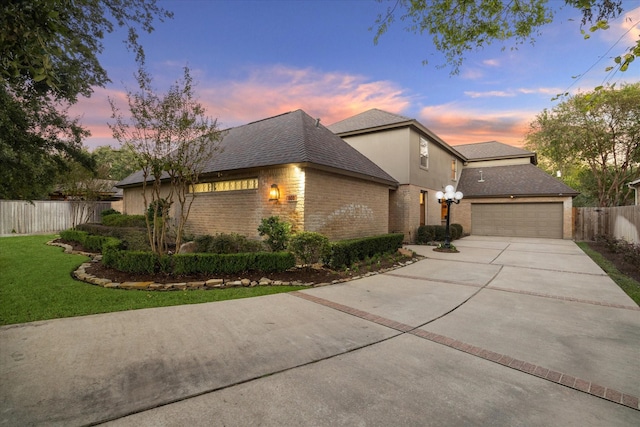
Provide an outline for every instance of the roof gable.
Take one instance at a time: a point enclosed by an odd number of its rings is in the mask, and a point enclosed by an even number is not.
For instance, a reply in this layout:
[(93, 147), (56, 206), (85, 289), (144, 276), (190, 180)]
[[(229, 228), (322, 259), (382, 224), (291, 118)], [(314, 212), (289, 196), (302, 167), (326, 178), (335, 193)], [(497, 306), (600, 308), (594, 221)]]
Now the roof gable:
[(470, 161), (474, 161), (494, 159), (535, 157), (535, 153), (496, 141), (490, 141), (486, 142), (482, 142), (454, 146), (455, 151), (456, 150)]
[[(265, 167), (297, 163), (306, 163), (321, 166), (350, 174), (360, 175), (367, 178), (373, 178), (391, 184), (398, 182), (366, 157), (307, 114), (301, 110), (291, 112), (254, 122), (225, 131), (219, 149), (210, 161), (204, 167), (203, 174), (227, 171)], [(118, 183), (119, 187), (143, 182), (141, 171)]]
[(368, 129), (377, 127), (403, 123), (407, 123), (412, 121), (412, 119), (377, 109), (372, 109), (327, 126), (328, 129), (337, 134)]
[(485, 168), (466, 168), (462, 171), (457, 189), (463, 193), (465, 197), (488, 197), (511, 196), (574, 196), (580, 194), (565, 184), (546, 173), (533, 164), (523, 164), (521, 165), (497, 166)]

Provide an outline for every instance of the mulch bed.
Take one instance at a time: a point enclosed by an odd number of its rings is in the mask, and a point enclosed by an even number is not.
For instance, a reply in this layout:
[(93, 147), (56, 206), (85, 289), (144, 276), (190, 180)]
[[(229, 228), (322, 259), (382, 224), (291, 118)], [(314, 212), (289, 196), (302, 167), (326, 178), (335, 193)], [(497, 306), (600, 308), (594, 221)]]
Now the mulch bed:
[[(141, 274), (127, 273), (104, 266), (101, 262), (93, 262), (85, 271), (89, 274), (119, 283), (128, 282), (152, 282), (162, 284), (170, 283), (193, 282), (205, 281), (213, 278), (231, 281), (246, 279), (253, 281), (258, 281), (263, 277), (284, 282), (297, 282), (308, 284), (330, 283), (335, 280), (341, 280), (392, 267), (397, 263), (384, 259), (377, 263), (369, 266), (364, 262), (360, 264), (356, 270), (349, 270), (335, 271), (327, 268), (315, 266), (311, 268), (295, 268), (283, 272), (273, 273), (247, 272), (239, 274), (200, 274), (184, 275), (154, 274)], [(55, 241), (73, 246), (73, 250), (80, 251), (86, 251), (79, 243), (59, 239)], [(407, 258), (402, 261), (410, 260)]]
[(590, 248), (599, 253), (610, 262), (622, 273), (640, 283), (640, 266), (634, 265), (624, 260), (624, 255), (620, 253), (613, 253), (607, 250), (605, 243), (589, 242), (588, 244)]

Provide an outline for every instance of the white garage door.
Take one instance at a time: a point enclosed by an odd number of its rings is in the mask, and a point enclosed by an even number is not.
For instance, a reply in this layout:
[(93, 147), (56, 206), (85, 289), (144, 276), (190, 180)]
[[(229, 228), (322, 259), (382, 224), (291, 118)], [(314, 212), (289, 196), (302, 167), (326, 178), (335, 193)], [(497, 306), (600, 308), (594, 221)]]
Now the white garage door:
[(472, 204), (471, 208), (472, 218), (472, 228), (471, 233), (475, 235), (529, 237), (550, 238), (563, 238), (563, 203), (514, 203), (512, 204)]

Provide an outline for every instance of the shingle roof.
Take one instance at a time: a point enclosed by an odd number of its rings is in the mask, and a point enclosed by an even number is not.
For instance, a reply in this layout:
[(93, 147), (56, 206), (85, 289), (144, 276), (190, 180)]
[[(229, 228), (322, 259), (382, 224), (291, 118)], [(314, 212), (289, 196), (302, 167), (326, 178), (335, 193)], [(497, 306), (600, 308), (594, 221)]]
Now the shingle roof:
[(327, 126), (328, 129), (337, 134), (366, 129), (413, 121), (412, 119), (377, 109), (372, 109), (364, 112)]
[[(532, 164), (500, 166), (482, 168), (466, 168), (462, 171), (457, 189), (463, 193), (465, 197), (525, 196), (556, 196), (560, 195), (569, 196), (575, 196), (579, 193)], [(484, 182), (480, 182), (481, 176)]]
[(470, 160), (495, 159), (519, 157), (531, 157), (535, 156), (535, 153), (496, 141), (487, 141), (489, 142), (484, 142), (460, 145), (455, 146), (454, 149), (456, 150), (465, 157)]
[[(307, 163), (326, 167), (395, 185), (397, 181), (366, 157), (322, 125), (316, 126), (316, 120), (301, 110), (294, 111), (244, 125), (229, 129), (220, 143), (220, 149), (205, 167), (203, 173), (210, 173), (297, 163)], [(143, 178), (140, 171), (119, 182), (118, 187), (141, 183)]]

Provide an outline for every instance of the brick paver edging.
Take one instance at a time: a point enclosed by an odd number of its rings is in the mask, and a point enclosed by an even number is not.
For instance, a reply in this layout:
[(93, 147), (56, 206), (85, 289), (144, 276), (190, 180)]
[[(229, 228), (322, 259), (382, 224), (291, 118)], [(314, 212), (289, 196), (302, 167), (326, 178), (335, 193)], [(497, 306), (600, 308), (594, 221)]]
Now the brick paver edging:
[(375, 323), (437, 343), (510, 368), (528, 374), (601, 398), (640, 411), (640, 397), (620, 392), (583, 379), (549, 369), (502, 354), (498, 353), (457, 340), (453, 338), (420, 329), (351, 307), (302, 292), (296, 291), (289, 294)]

